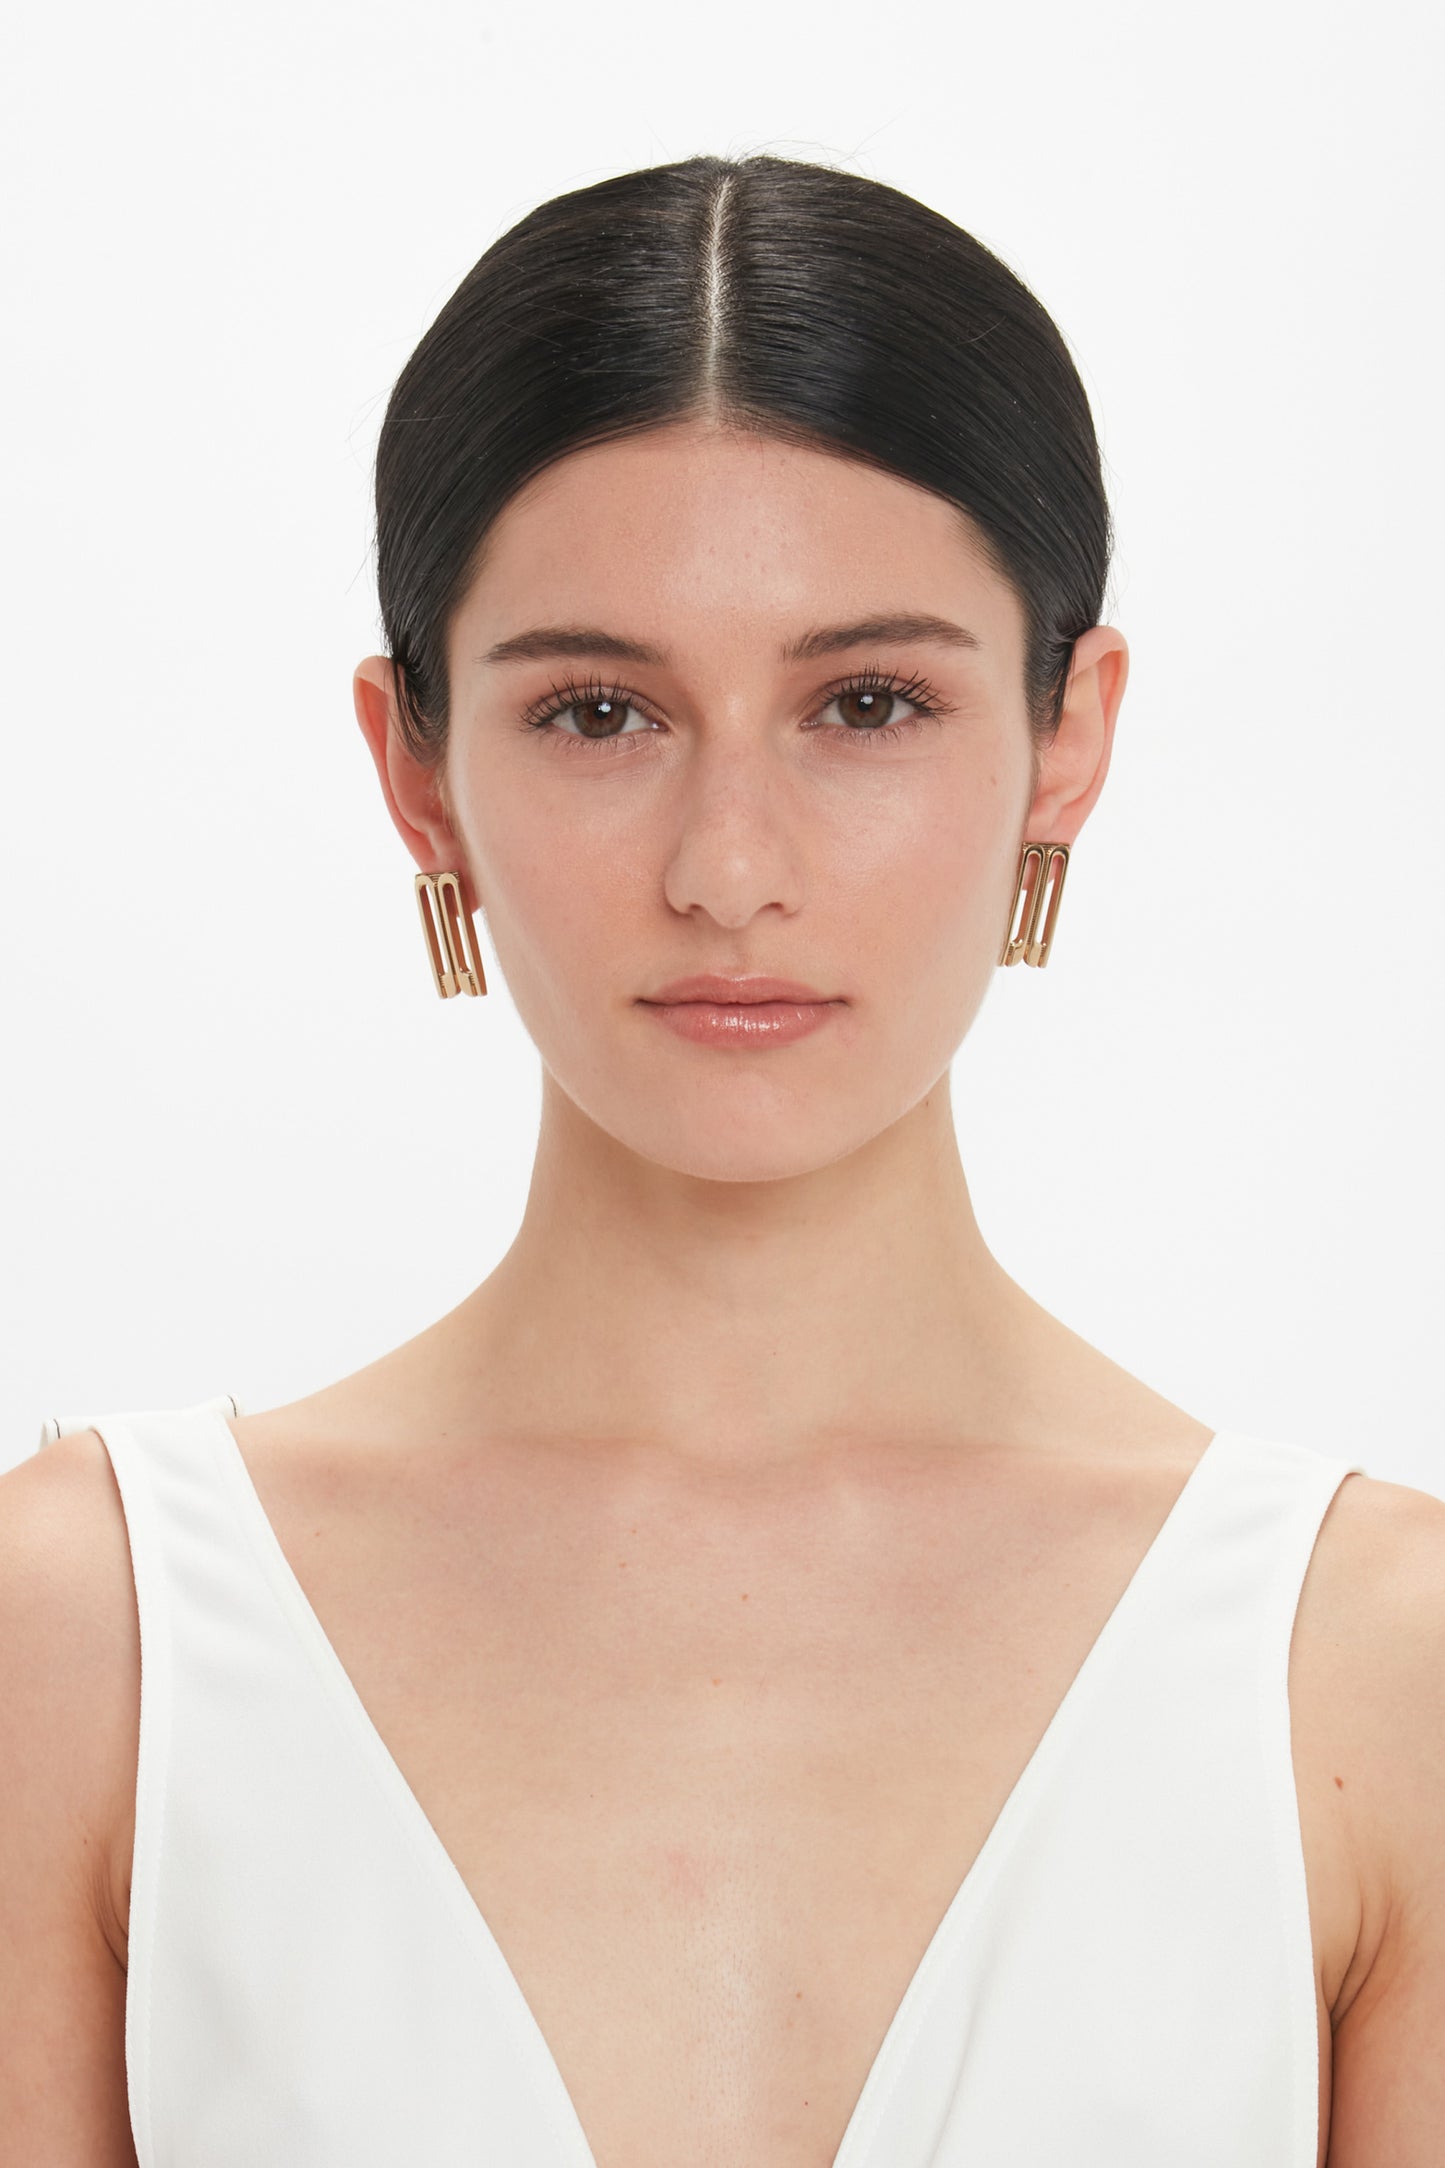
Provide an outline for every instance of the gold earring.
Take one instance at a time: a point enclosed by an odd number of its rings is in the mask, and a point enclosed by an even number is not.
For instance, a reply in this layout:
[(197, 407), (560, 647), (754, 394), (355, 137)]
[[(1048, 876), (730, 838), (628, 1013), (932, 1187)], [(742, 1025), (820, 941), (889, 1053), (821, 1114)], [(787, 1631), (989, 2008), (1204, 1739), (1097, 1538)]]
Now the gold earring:
[(439, 997), (446, 998), (461, 992), (475, 996), (485, 995), (487, 988), (476, 942), (474, 923), (464, 902), (457, 872), (445, 871), (435, 874), (417, 873), (414, 884), (433, 976)]
[[(1069, 856), (1069, 846), (1062, 843), (1032, 843), (1022, 845), (1017, 881), (1003, 950), (998, 960), (1000, 966), (1012, 966), (1021, 960), (1041, 968), (1048, 963)], [(1045, 893), (1052, 876), (1052, 882), (1045, 916)], [(1023, 901), (1022, 922), (1018, 923), (1021, 897)]]

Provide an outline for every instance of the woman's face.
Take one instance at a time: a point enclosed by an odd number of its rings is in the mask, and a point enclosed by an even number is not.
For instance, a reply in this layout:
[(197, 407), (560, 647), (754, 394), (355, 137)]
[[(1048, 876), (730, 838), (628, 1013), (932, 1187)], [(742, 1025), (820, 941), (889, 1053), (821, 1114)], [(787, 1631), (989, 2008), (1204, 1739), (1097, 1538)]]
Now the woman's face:
[[(990, 983), (1007, 927), (1022, 834), (1070, 842), (1102, 782), (1124, 666), (1123, 639), (1107, 627), (1085, 637), (1104, 650), (1035, 786), (1023, 695), (1024, 615), (1011, 589), (985, 562), (957, 511), (927, 491), (841, 457), (690, 421), (567, 456), (528, 486), (502, 513), (450, 632), (451, 731), (444, 772), (451, 830), (397, 821), (424, 870), (454, 864), (482, 913), (517, 1009), (554, 1081), (600, 1129), (648, 1160), (707, 1179), (748, 1181), (804, 1172), (849, 1155), (908, 1113), (942, 1078)], [(804, 983), (832, 1004), (819, 1028), (783, 1043), (761, 1036), (707, 1044), (671, 1029), (652, 1001), (669, 982), (694, 974), (762, 974)], [(387, 757), (403, 804), (421, 784), (393, 744)]]

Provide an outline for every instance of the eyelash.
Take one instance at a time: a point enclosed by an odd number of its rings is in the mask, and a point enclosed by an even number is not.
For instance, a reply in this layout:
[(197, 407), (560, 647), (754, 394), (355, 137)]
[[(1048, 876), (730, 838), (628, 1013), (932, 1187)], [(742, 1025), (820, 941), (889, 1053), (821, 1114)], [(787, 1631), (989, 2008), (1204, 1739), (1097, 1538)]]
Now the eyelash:
[[(946, 713), (944, 705), (928, 681), (919, 676), (904, 678), (870, 666), (829, 687), (819, 703), (824, 708), (848, 692), (892, 692), (907, 700), (917, 713), (901, 722), (868, 727), (826, 726), (850, 739), (893, 742), (923, 723)], [(645, 716), (647, 712), (627, 689), (593, 679), (583, 683), (567, 679), (550, 687), (547, 696), (524, 711), (520, 721), (522, 729), (543, 732), (574, 706), (611, 701)], [(553, 733), (567, 748), (610, 749), (632, 737), (650, 734), (619, 731), (609, 737), (589, 738), (580, 733)]]

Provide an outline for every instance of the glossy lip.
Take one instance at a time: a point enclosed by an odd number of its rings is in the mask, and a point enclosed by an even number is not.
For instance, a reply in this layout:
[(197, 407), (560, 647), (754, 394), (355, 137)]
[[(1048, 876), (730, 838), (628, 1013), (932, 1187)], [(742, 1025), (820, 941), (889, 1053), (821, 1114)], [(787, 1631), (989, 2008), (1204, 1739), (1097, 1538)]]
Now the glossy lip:
[(653, 996), (639, 998), (650, 1005), (667, 1005), (683, 1003), (707, 1003), (733, 1007), (779, 1001), (807, 1004), (825, 1003), (833, 999), (802, 983), (763, 976), (728, 977), (706, 974), (681, 978), (668, 983)]

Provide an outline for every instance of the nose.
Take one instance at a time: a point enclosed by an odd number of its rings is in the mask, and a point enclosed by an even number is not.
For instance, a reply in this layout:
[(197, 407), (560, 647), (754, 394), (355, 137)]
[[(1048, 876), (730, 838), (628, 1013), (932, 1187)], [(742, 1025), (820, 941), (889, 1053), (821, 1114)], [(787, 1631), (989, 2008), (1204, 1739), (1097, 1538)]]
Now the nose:
[(664, 847), (663, 887), (669, 905), (681, 914), (702, 910), (719, 923), (737, 929), (768, 908), (791, 914), (800, 907), (807, 889), (806, 805), (799, 781), (755, 722), (751, 730), (726, 731), (718, 738), (698, 738), (678, 776)]

